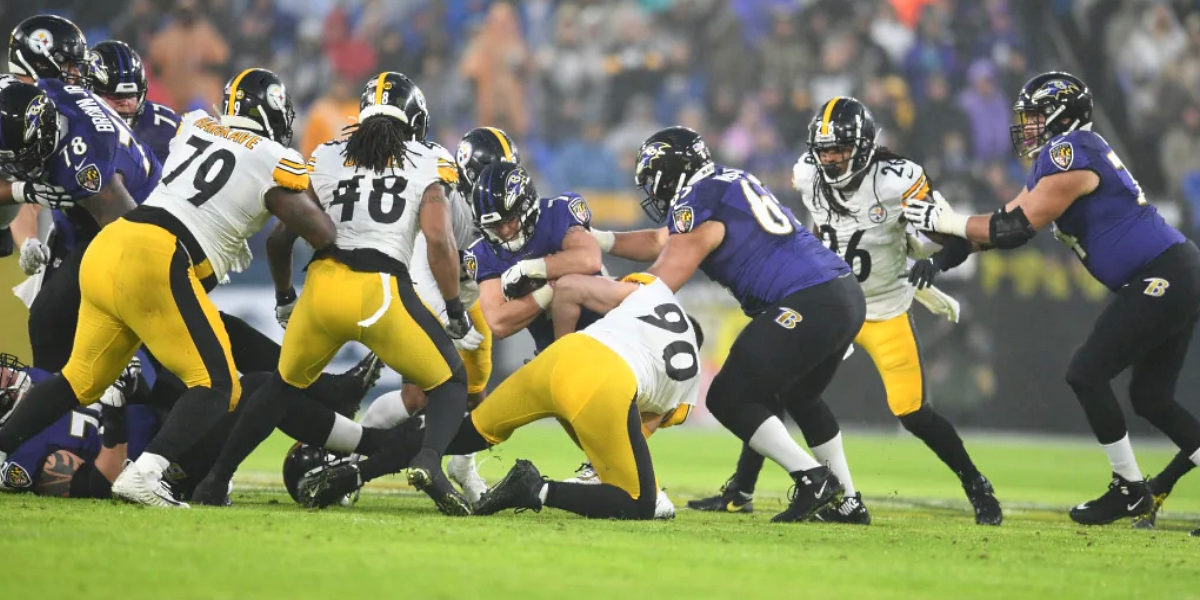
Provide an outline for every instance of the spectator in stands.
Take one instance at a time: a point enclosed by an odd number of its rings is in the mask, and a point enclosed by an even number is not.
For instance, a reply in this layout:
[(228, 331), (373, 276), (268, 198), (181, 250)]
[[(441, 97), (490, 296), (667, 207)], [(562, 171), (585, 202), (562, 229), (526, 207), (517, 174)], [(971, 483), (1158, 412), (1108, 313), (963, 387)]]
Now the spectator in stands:
[(355, 122), (358, 114), (360, 97), (359, 81), (351, 81), (347, 77), (334, 73), (326, 94), (313, 103), (309, 110), (303, 126), (303, 133), (298, 148), (305, 157), (311, 156), (313, 150), (321, 144), (339, 136), (345, 127)]
[(1006, 159), (1011, 156), (1012, 148), (1009, 130), (1012, 118), (1010, 94), (1001, 93), (996, 84), (996, 70), (992, 63), (986, 59), (977, 59), (969, 68), (967, 76), (970, 87), (959, 94), (959, 105), (968, 117), (971, 133), (973, 159), (980, 163)]
[(1194, 100), (1184, 108), (1178, 120), (1179, 125), (1172, 127), (1166, 132), (1160, 147), (1160, 162), (1171, 197), (1180, 201), (1184, 200), (1184, 181), (1187, 176), (1193, 174), (1200, 174), (1200, 107)]
[[(916, 116), (914, 125), (906, 149), (909, 155), (922, 164), (942, 154), (944, 141), (948, 132), (958, 132), (962, 136), (969, 136), (969, 123), (966, 116), (950, 93), (950, 86), (943, 74), (935, 74), (927, 80), (924, 96), (925, 100)], [(967, 148), (963, 147), (963, 160), (969, 160)], [(966, 141), (969, 147), (969, 137)]]
[(171, 19), (167, 26), (154, 35), (146, 56), (149, 65), (154, 71), (158, 83), (164, 87), (169, 99), (167, 104), (180, 111), (198, 108), (208, 109), (220, 103), (224, 84), (229, 75), (226, 71), (230, 55), (229, 47), (223, 37), (199, 11), (195, 0), (178, 0)]
[(524, 41), (518, 16), (513, 5), (505, 2), (498, 2), (491, 5), (484, 23), (472, 38), (463, 54), (459, 69), (461, 74), (474, 85), (476, 121), (499, 127), (520, 139), (524, 138), (530, 129), (525, 96), (524, 84), (532, 70), (532, 57)]

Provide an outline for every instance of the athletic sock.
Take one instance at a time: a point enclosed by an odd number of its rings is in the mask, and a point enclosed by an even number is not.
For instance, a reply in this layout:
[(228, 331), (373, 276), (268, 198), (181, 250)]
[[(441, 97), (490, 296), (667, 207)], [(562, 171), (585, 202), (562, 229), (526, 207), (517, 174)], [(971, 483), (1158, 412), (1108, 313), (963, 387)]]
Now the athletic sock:
[(432, 451), (439, 458), (445, 454), (446, 448), (459, 430), (466, 410), (466, 386), (458, 377), (452, 379), (427, 392), (427, 402), (425, 410), (425, 423), (426, 429), (422, 449)]
[(845, 490), (845, 494), (851, 496), (856, 493), (846, 458), (844, 454), (841, 432), (838, 432), (832, 439), (825, 443), (810, 448), (817, 460), (829, 468), (842, 484)]
[(1128, 481), (1135, 482), (1143, 480), (1143, 476), (1137, 464), (1127, 432), (1120, 440), (1109, 444), (1101, 444), (1112, 466), (1112, 471)]
[(1152, 492), (1156, 494), (1170, 494), (1180, 478), (1197, 466), (1195, 461), (1197, 457), (1188, 455), (1181, 452), (1175, 455), (1163, 471), (1153, 477), (1150, 482)]
[(406, 422), (411, 416), (403, 401), (401, 390), (397, 390), (383, 394), (375, 399), (368, 407), (359, 422), (365, 427), (389, 428)]
[(735, 473), (733, 477), (733, 482), (738, 491), (748, 495), (753, 495), (758, 478), (764, 462), (764, 457), (744, 442), (739, 456)]
[(250, 397), (242, 400), (237, 421), (232, 429), (220, 454), (211, 469), (208, 478), (215, 478), (224, 481), (231, 479), (238, 466), (276, 427), (287, 416), (288, 391), (297, 389), (282, 381), (277, 372), (272, 378)]
[(820, 467), (819, 463), (805, 452), (791, 437), (782, 421), (777, 417), (771, 416), (758, 427), (748, 441), (751, 448), (766, 457), (771, 459), (790, 473)]
[(952, 425), (944, 417), (927, 406), (922, 406), (919, 410), (899, 417), (901, 424), (911, 433), (926, 444), (959, 478), (964, 483), (968, 483), (978, 478), (980, 473), (968, 454), (960, 437)]
[(23, 401), (15, 407), (5, 425), (0, 428), (0, 452), (9, 454), (16, 450), (20, 445), (52, 424), (79, 404), (74, 392), (67, 380), (61, 375), (55, 375), (32, 387)]
[(562, 482), (548, 482), (541, 489), (546, 494), (542, 505), (565, 510), (590, 518), (638, 519), (638, 502), (622, 489), (609, 483), (589, 484)]

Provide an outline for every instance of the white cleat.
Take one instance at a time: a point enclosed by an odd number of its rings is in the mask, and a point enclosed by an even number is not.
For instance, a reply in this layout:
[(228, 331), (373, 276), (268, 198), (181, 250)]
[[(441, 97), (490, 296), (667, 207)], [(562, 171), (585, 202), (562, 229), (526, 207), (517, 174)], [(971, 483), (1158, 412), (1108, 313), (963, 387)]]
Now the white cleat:
[(657, 494), (654, 519), (659, 520), (669, 520), (675, 518), (675, 506), (665, 492), (660, 489)]
[(597, 484), (601, 483), (600, 478), (590, 462), (584, 462), (577, 468), (575, 477), (563, 480), (564, 483)]
[(112, 486), (112, 497), (132, 503), (167, 508), (190, 508), (189, 504), (176, 500), (168, 487), (158, 474), (145, 471), (138, 467), (136, 463), (128, 462)]
[(449, 478), (459, 485), (465, 498), (473, 505), (478, 502), (483, 493), (487, 491), (488, 487), (485, 480), (478, 473), (474, 459), (474, 454), (457, 456), (449, 456), (446, 471)]

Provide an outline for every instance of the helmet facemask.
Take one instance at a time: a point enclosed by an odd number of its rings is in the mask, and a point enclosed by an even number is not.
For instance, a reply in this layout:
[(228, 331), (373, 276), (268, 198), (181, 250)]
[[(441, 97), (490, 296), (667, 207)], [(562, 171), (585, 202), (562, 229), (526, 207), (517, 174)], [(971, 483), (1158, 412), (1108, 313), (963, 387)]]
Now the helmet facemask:
[(0, 353), (0, 425), (6, 422), (16, 407), (24, 398), (33, 385), (27, 372), (27, 366), (22, 363), (13, 354)]
[[(510, 252), (519, 252), (533, 235), (540, 215), (540, 207), (536, 199), (525, 195), (516, 206), (516, 214), (507, 220), (491, 220), (485, 223), (489, 214), (482, 219), (479, 227), (491, 243), (498, 245)], [(515, 220), (517, 225), (514, 233), (506, 239), (499, 231), (506, 227), (511, 227)]]
[[(846, 186), (870, 166), (876, 147), (874, 139), (841, 135), (835, 132), (823, 135), (814, 135), (814, 141), (810, 142), (809, 152), (820, 173), (823, 180), (833, 188), (840, 189)], [(841, 150), (842, 158), (834, 162), (827, 162), (821, 159), (822, 153), (828, 153)]]
[(46, 165), (56, 148), (59, 128), (59, 113), (45, 96), (37, 96), (27, 109), (23, 144), (17, 150), (0, 149), (0, 172), (18, 180), (31, 181), (39, 180), (46, 173)]

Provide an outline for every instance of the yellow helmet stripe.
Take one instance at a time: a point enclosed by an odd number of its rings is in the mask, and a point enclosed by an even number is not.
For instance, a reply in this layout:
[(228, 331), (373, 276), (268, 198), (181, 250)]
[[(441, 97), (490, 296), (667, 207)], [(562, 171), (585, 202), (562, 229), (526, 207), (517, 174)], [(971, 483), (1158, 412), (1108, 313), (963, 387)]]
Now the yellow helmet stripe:
[(829, 135), (829, 126), (833, 110), (839, 101), (844, 98), (838, 95), (826, 103), (825, 108), (819, 133), (822, 135)]
[(384, 84), (389, 72), (383, 72), (378, 75), (376, 82), (376, 87), (374, 99), (374, 105), (379, 105), (383, 102), (382, 98), (384, 90)]
[(243, 71), (236, 76), (231, 84), (229, 96), (227, 104), (227, 115), (234, 115), (238, 90), (241, 82), (245, 76), (256, 69), (252, 68)]
[(505, 135), (497, 129), (493, 127), (484, 127), (489, 131), (497, 138), (504, 152), (504, 160), (508, 162), (513, 162), (513, 158), (511, 149)]

